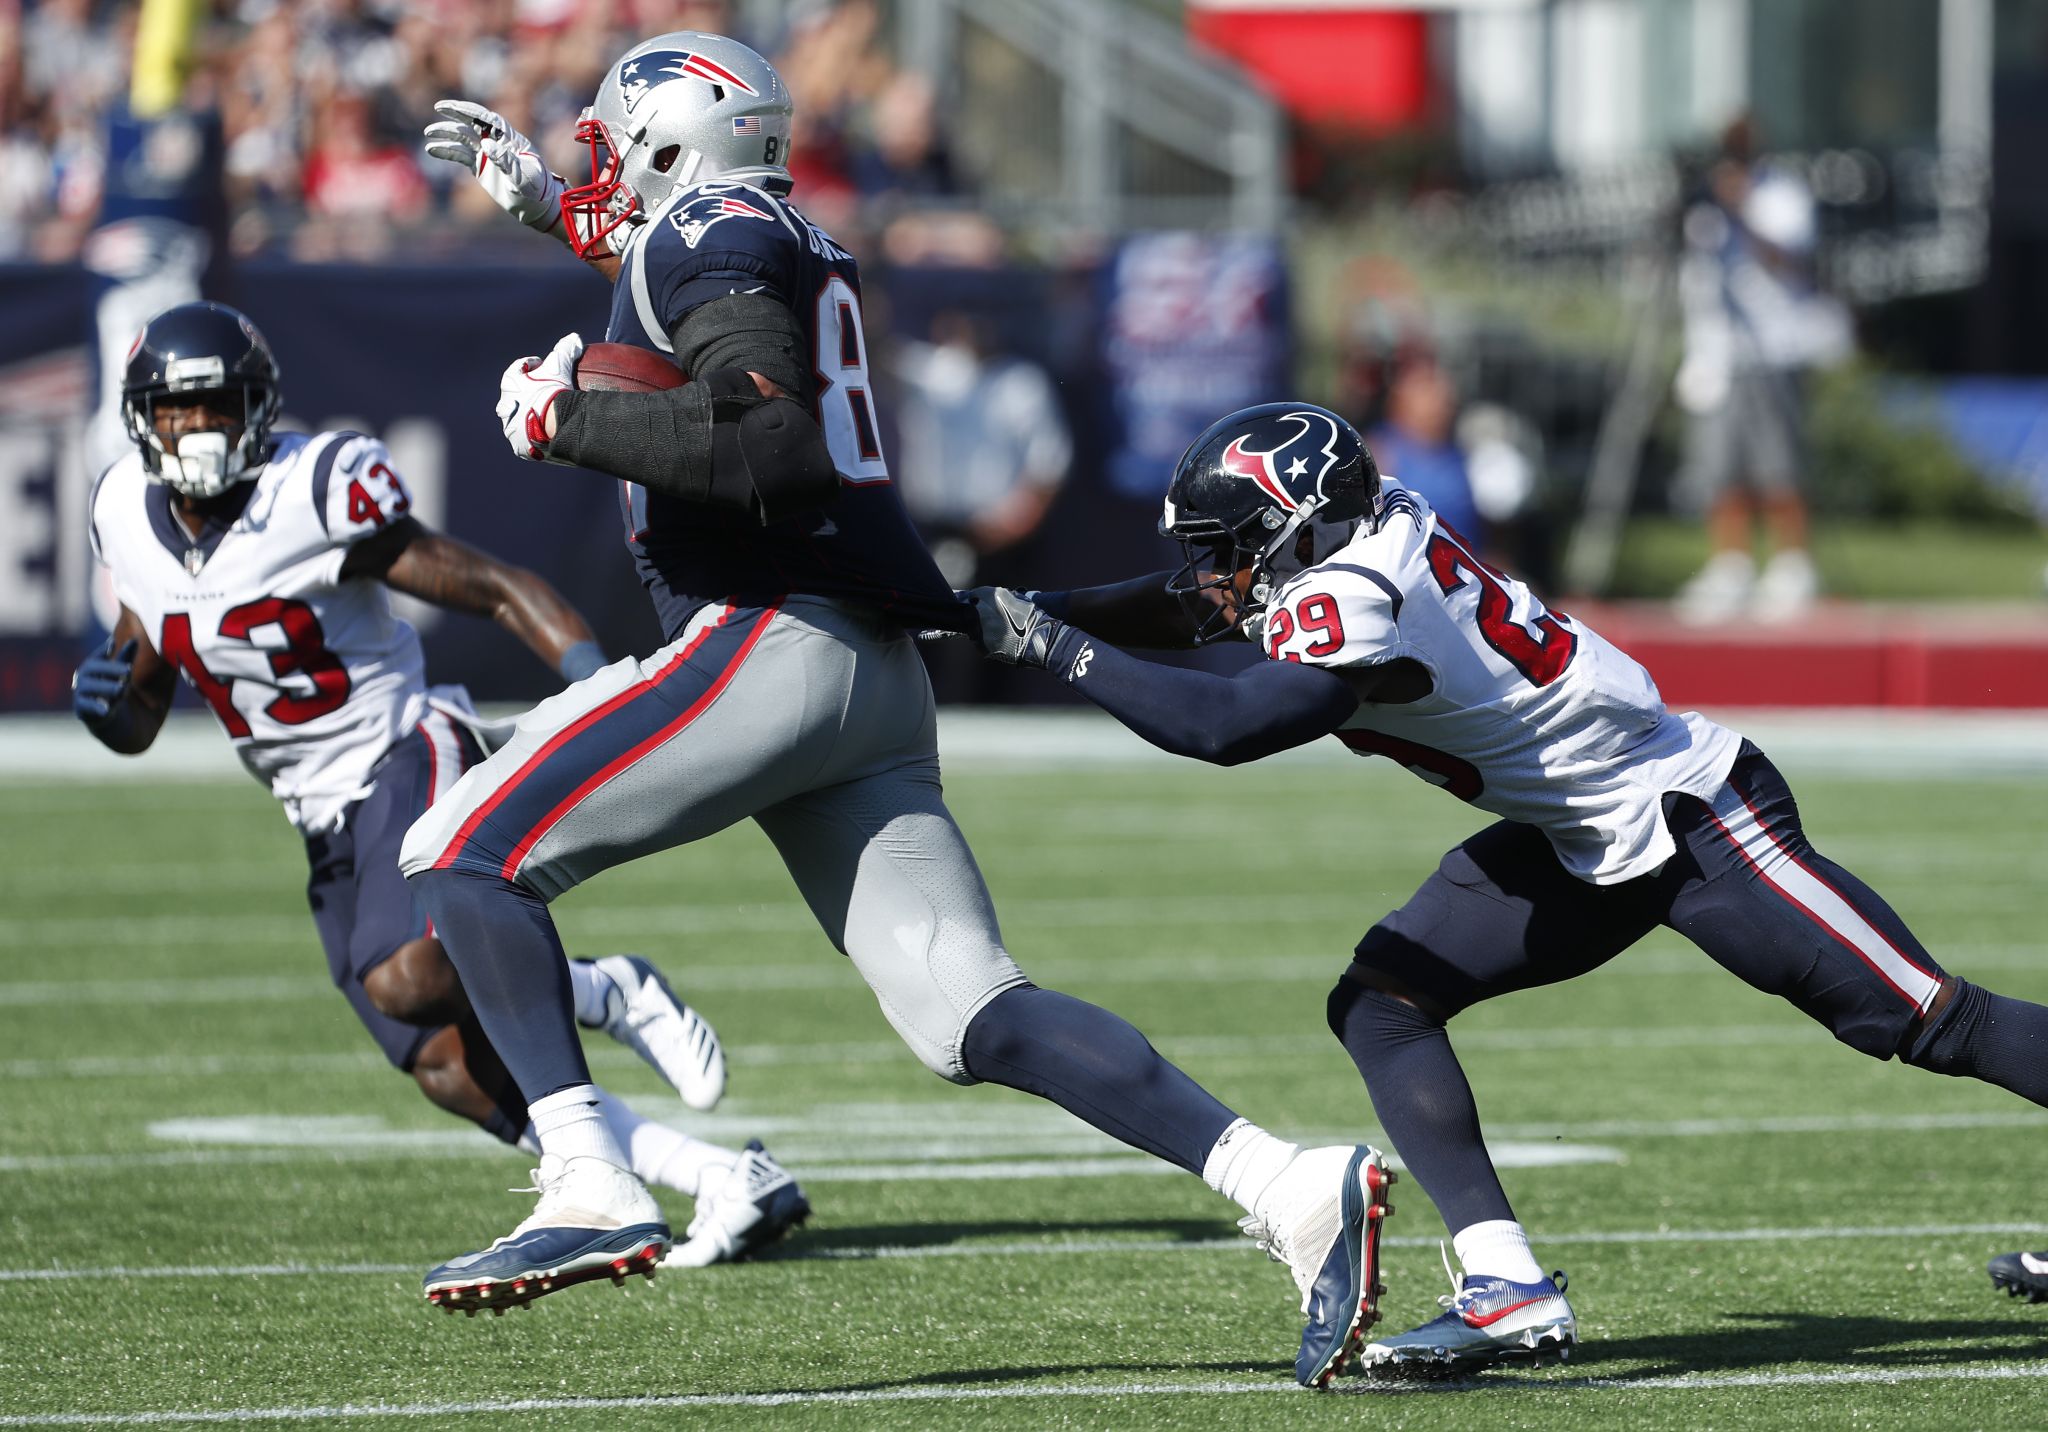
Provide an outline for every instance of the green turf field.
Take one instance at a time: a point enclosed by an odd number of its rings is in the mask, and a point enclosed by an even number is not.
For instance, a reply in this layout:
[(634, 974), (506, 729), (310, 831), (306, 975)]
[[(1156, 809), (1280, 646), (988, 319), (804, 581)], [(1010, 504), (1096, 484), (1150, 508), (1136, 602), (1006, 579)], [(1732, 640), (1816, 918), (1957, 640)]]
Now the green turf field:
[[(2048, 1242), (2048, 1116), (1995, 1091), (1861, 1059), (1670, 937), (1650, 942), (1588, 980), (1486, 1006), (1453, 1026), (1519, 1208), (1546, 1262), (1569, 1270), (1585, 1343), (1568, 1368), (1432, 1391), (1311, 1396), (1291, 1386), (1295, 1296), (1286, 1275), (1235, 1235), (1226, 1203), (1020, 1095), (946, 1087), (900, 1049), (857, 980), (810, 926), (766, 844), (751, 828), (607, 876), (560, 906), (572, 950), (653, 954), (719, 1025), (733, 1062), (731, 1094), (715, 1116), (688, 1116), (624, 1050), (592, 1047), (601, 1081), (729, 1143), (759, 1132), (808, 1185), (818, 1216), (780, 1257), (641, 1284), (576, 1288), (506, 1318), (447, 1318), (420, 1300), (419, 1272), (508, 1230), (527, 1210), (526, 1163), (440, 1114), (388, 1071), (330, 987), (304, 906), (298, 841), (253, 783), (153, 781), (145, 760), (126, 784), (8, 782), (0, 795), (0, 1424), (537, 1426), (1290, 1427), (1989, 1427), (2048, 1422), (2048, 1313), (1994, 1296), (1982, 1268), (1991, 1253)], [(1224, 773), (1155, 762), (1051, 770), (962, 764), (948, 790), (996, 891), (1008, 944), (1035, 975), (1126, 1013), (1227, 1101), (1274, 1129), (1323, 1142), (1376, 1136), (1358, 1078), (1323, 1026), (1323, 997), (1356, 936), (1480, 817), (1379, 763), (1306, 763)], [(2048, 778), (1905, 779), (1788, 767), (1818, 843), (1888, 894), (1951, 967), (2012, 993), (2047, 999)], [(1439, 1221), (1411, 1182), (1396, 1188), (1385, 1312), (1397, 1328), (1437, 1312)]]

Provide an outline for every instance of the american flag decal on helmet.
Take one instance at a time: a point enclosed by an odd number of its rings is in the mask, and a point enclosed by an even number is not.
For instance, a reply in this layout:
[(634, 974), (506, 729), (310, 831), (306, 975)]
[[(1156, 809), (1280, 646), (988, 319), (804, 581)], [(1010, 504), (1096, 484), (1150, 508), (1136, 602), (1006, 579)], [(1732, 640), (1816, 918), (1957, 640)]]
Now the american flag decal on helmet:
[(742, 116), (732, 120), (732, 131), (735, 136), (760, 135), (764, 132), (760, 116)]

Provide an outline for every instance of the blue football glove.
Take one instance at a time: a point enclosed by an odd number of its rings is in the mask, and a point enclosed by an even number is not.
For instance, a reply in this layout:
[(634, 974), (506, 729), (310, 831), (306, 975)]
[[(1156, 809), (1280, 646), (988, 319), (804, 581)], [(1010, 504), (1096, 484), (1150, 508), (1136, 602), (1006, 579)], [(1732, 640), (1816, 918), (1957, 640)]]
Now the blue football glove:
[(134, 662), (139, 646), (139, 640), (132, 638), (116, 652), (110, 637), (106, 648), (89, 654), (75, 672), (72, 685), (74, 715), (89, 727), (97, 727), (109, 720), (129, 692)]

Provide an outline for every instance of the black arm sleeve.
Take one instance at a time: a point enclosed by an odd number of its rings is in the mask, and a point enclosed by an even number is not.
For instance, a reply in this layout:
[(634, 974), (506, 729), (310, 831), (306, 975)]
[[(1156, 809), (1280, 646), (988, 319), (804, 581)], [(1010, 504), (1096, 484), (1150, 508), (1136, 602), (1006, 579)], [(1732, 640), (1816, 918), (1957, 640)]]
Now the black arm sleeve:
[[(734, 294), (693, 308), (671, 334), (677, 362), (694, 380), (659, 393), (570, 392), (556, 399), (557, 432), (549, 447), (550, 458), (636, 481), (652, 490), (690, 501), (746, 511), (767, 523), (822, 505), (837, 494), (838, 479), (822, 433), (810, 412), (811, 378), (801, 327), (789, 309), (765, 295)], [(790, 396), (762, 398), (747, 373), (761, 373)]]
[(1047, 668), (1150, 743), (1172, 753), (1226, 766), (1252, 761), (1330, 734), (1357, 711), (1358, 701), (1350, 685), (1337, 672), (1293, 662), (1262, 661), (1231, 677), (1146, 662), (1073, 627), (1054, 640)]

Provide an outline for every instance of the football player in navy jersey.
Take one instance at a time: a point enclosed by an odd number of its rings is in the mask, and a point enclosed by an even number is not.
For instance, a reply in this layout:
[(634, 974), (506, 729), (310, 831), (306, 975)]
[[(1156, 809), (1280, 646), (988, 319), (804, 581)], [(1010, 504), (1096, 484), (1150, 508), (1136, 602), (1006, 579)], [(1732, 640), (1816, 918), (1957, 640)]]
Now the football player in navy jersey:
[[(422, 525), (388, 449), (364, 433), (274, 433), (283, 398), (272, 350), (246, 315), (217, 303), (176, 304), (151, 318), (128, 349), (120, 404), (130, 450), (95, 483), (89, 507), (92, 549), (109, 572), (121, 611), (109, 641), (83, 662), (74, 680), (74, 712), (97, 740), (130, 756), (153, 745), (181, 677), (203, 697), (248, 770), (274, 793), (304, 841), (310, 867), (308, 897), (333, 980), (394, 1068), (409, 1074), (431, 1101), (520, 1147), (530, 1142), (526, 1104), (475, 1019), (455, 970), (397, 866), (403, 831), (481, 757), (483, 727), (462, 688), (427, 685), (417, 633), (391, 613), (389, 592), (399, 591), (448, 609), (490, 616), (569, 681), (604, 666), (585, 621), (537, 574), (511, 567)], [(635, 1049), (698, 1110), (717, 1104), (726, 1065), (715, 1034), (642, 957), (564, 961), (580, 1021)], [(695, 1198), (702, 1235), (677, 1261), (702, 1264), (734, 1257), (786, 1228), (762, 1224), (752, 1188), (765, 1152), (724, 1149), (649, 1119), (605, 1095), (604, 1116), (647, 1177)]]
[(941, 795), (932, 696), (908, 630), (970, 627), (972, 615), (934, 568), (891, 485), (877, 438), (856, 262), (788, 202), (789, 99), (775, 70), (745, 46), (715, 35), (679, 31), (636, 46), (607, 74), (579, 132), (593, 149), (592, 182), (562, 192), (524, 139), (487, 111), (450, 101), (428, 134), (429, 152), (468, 164), (507, 211), (560, 238), (616, 281), (608, 338), (668, 355), (693, 381), (652, 395), (576, 390), (577, 336), (506, 370), (498, 416), (518, 454), (617, 475), (628, 542), (669, 638), (649, 659), (617, 663), (528, 714), (511, 743), (469, 774), (408, 833), (402, 860), (532, 1109), (543, 1152), (539, 1209), (515, 1234), (428, 1274), (428, 1298), (450, 1308), (526, 1301), (572, 1280), (638, 1271), (670, 1234), (596, 1113), (564, 990), (548, 901), (605, 868), (753, 818), (770, 837), (826, 933), (869, 982), (888, 1020), (930, 1070), (955, 1083), (994, 1082), (1045, 1096), (1112, 1136), (1199, 1175), (1246, 1210), (1246, 1231), (1291, 1269), (1307, 1316), (1295, 1370), (1303, 1384), (1323, 1385), (1360, 1346), (1375, 1309), (1378, 1231), (1390, 1174), (1366, 1146), (1302, 1150), (1240, 1118), (1157, 1054), (1139, 1032), (1109, 1012), (1031, 983), (1003, 947), (986, 887)]

